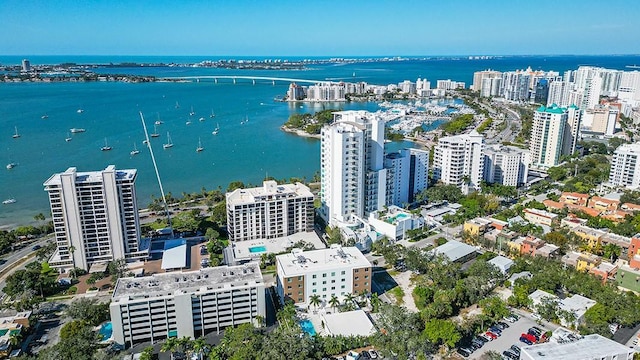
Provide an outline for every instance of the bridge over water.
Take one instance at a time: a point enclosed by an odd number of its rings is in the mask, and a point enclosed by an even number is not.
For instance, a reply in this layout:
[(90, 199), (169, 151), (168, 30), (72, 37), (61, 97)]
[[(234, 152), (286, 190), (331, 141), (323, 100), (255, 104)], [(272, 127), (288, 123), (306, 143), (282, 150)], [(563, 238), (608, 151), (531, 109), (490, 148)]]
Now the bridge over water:
[(258, 76), (225, 75), (208, 75), (206, 76), (195, 76), (173, 77), (163, 77), (162, 80), (178, 81), (183, 80), (187, 81), (188, 80), (199, 82), (202, 80), (212, 80), (216, 83), (221, 79), (231, 79), (235, 85), (238, 80), (250, 80), (255, 85), (257, 81), (270, 81), (274, 86), (276, 81), (283, 82), (308, 83), (312, 84), (321, 83), (336, 83), (336, 81), (324, 80), (299, 79), (295, 78), (274, 77)]

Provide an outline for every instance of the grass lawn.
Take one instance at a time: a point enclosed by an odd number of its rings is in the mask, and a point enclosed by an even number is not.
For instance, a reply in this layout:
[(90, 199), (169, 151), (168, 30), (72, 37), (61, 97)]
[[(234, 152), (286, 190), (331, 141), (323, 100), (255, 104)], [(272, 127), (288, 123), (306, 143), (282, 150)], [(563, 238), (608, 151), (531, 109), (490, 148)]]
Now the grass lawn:
[(403, 289), (399, 286), (397, 286), (392, 289), (388, 292), (391, 294), (395, 297), (397, 304), (401, 304), (404, 302), (403, 298), (405, 294)]

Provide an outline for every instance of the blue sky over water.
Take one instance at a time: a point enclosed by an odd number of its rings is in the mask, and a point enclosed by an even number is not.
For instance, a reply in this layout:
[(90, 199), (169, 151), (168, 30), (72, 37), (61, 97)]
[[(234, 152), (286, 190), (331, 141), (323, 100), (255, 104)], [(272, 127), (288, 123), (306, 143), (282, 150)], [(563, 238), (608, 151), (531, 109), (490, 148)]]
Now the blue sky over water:
[(224, 1), (169, 1), (161, 0), (119, 1), (115, 0), (75, 1), (33, 1), (1, 0), (0, 8), (0, 53), (4, 55), (21, 54), (66, 55), (85, 54), (152, 55), (343, 56), (421, 55), (566, 54), (640, 54), (640, 2), (636, 0), (591, 1), (551, 0), (528, 1), (512, 0), (387, 1), (383, 0), (355, 1), (264, 1), (246, 0)]

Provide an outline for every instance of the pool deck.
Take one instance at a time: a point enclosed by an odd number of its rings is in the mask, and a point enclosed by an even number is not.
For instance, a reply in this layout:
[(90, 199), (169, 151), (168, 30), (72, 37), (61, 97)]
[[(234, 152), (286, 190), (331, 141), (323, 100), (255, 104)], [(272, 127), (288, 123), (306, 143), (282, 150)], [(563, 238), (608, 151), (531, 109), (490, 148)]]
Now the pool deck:
[[(312, 244), (317, 249), (322, 249), (326, 247), (319, 238), (316, 233), (312, 231), (313, 232), (303, 232), (294, 234), (284, 237), (274, 239), (254, 240), (233, 242), (233, 249), (236, 260), (244, 260), (259, 259), (262, 254), (267, 253), (280, 253), (284, 251), (289, 247), (301, 241)], [(258, 247), (264, 247), (267, 251), (251, 252), (251, 248), (255, 248)]]

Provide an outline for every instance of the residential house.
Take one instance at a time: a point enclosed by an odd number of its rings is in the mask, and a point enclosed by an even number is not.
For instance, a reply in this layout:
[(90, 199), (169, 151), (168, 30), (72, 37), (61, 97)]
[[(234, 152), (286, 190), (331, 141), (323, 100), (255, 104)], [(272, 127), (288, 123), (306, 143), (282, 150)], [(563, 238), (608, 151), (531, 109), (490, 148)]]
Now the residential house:
[(524, 216), (526, 220), (530, 222), (535, 224), (542, 225), (551, 226), (557, 221), (558, 215), (542, 210), (528, 208), (524, 208)]
[(604, 261), (596, 266), (591, 268), (589, 271), (590, 274), (600, 277), (604, 283), (609, 279), (615, 279), (616, 274), (619, 266)]
[(572, 251), (563, 256), (561, 260), (565, 265), (569, 265), (575, 267), (579, 271), (589, 271), (601, 263), (602, 259), (598, 256), (591, 254), (584, 253)]
[(562, 192), (559, 199), (559, 202), (567, 204), (582, 206), (587, 206), (589, 198), (588, 194), (579, 193), (575, 192)]
[(593, 196), (589, 201), (588, 207), (595, 209), (601, 212), (611, 212), (617, 210), (620, 203), (620, 201), (597, 196)]
[(607, 234), (607, 232), (602, 230), (594, 229), (589, 227), (583, 226), (576, 226), (570, 231), (587, 243), (590, 248), (594, 248), (600, 243), (603, 236)]
[(467, 234), (471, 236), (478, 236), (484, 234), (488, 227), (492, 222), (489, 220), (484, 218), (478, 217), (477, 218), (471, 219), (466, 221), (463, 226), (463, 233)]

